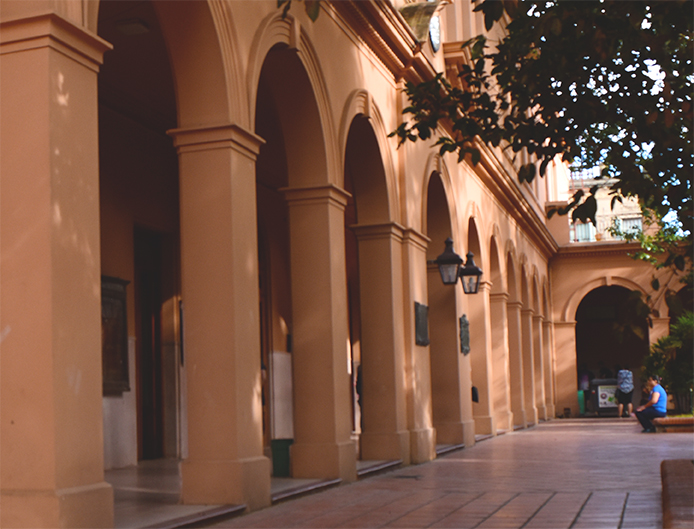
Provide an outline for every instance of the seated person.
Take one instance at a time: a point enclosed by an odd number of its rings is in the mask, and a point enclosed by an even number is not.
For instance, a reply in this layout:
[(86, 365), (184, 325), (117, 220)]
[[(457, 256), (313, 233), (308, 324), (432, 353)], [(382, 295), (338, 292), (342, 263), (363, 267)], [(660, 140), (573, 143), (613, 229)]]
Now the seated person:
[(643, 405), (639, 406), (636, 410), (635, 415), (643, 427), (643, 432), (655, 432), (655, 428), (652, 422), (653, 418), (666, 416), (667, 402), (667, 395), (664, 389), (659, 383), (659, 379), (655, 374), (648, 377), (646, 385), (650, 392), (649, 400)]

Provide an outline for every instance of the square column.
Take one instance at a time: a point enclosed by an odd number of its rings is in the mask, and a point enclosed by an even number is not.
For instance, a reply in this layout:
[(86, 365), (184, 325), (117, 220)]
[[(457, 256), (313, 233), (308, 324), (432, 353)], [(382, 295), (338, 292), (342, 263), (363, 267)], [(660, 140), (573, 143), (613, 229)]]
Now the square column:
[(263, 455), (260, 345), (255, 180), (255, 158), (263, 140), (235, 125), (169, 131), (179, 152), (181, 231), (182, 298), (184, 305), (184, 346), (187, 376), (187, 403), (189, 456), (182, 464), (182, 502), (192, 504), (246, 504), (253, 510), (270, 504), (270, 463)]
[(470, 354), (465, 355), (461, 351), (457, 301), (457, 294), (463, 297), (460, 286), (443, 285), (438, 268), (435, 264), (428, 264), (428, 286), (430, 346), (433, 424), (436, 431), (436, 443), (453, 445), (464, 444), (468, 447), (474, 445), (475, 433), (471, 395), (471, 379)]
[(348, 195), (339, 188), (329, 185), (321, 187), (284, 189), (284, 193), (289, 207), (293, 336), (294, 427), (295, 437), (291, 450), (292, 476), (298, 478), (340, 478), (347, 481), (356, 480), (356, 455), (354, 443), (351, 439), (351, 403), (348, 344), (347, 296), (344, 227), (344, 211)]
[(523, 385), (523, 365), (521, 331), (521, 313), (522, 303), (517, 301), (507, 303), (508, 329), (509, 367), (511, 395), (511, 409), (514, 421), (514, 427), (520, 427), (524, 428), (528, 425), (525, 410), (525, 393)]
[(361, 302), (362, 404), (363, 430), (360, 437), (362, 459), (376, 460), (402, 460), (405, 464), (409, 463), (410, 451), (405, 390), (406, 385), (405, 372), (402, 276), (402, 253), (403, 227), (393, 224), (352, 226), (358, 240), (360, 295)]
[(25, 527), (113, 527), (113, 491), (104, 480), (103, 457), (99, 200), (97, 75), (103, 54), (111, 45), (54, 13), (48, 14), (5, 22), (0, 25), (0, 135), (2, 139), (0, 158), (0, 284), (0, 339), (3, 348), (0, 357), (0, 486), (0, 527)]
[(571, 415), (575, 417), (579, 416), (577, 371), (576, 358), (576, 321), (554, 322), (554, 331), (555, 350), (557, 351), (555, 362), (556, 395), (555, 399), (557, 412), (563, 415), (566, 408), (571, 409)]
[(490, 295), (490, 306), (492, 350), (493, 395), (494, 401), (493, 407), (498, 428), (504, 430), (513, 430), (513, 415), (511, 411), (511, 383), (510, 378), (508, 316), (507, 308), (508, 294), (503, 292)]
[(470, 313), (470, 327), (472, 382), (478, 388), (479, 403), (473, 403), (473, 408), (475, 423), (475, 431), (479, 434), (496, 434), (496, 427), (493, 409), (492, 380), (491, 322), (490, 317), (490, 296), (491, 284), (487, 281), (482, 281), (477, 295), (468, 295), (468, 302)]
[[(436, 456), (436, 433), (432, 423), (432, 398), (430, 350), (429, 346), (415, 344), (415, 302), (427, 305), (426, 262), (426, 251), (430, 239), (411, 229), (407, 229), (404, 234), (403, 243), (404, 281), (406, 286), (404, 298), (405, 316), (405, 340), (407, 384), (408, 426), (410, 433), (411, 463), (415, 464), (433, 460)], [(474, 445), (474, 433), (472, 437)]]
[(556, 368), (554, 360), (553, 335), (552, 331), (553, 329), (552, 323), (548, 321), (543, 321), (542, 329), (543, 331), (543, 345), (544, 367), (545, 401), (548, 419), (556, 417), (554, 385), (554, 375)]
[(534, 313), (532, 309), (521, 309), (521, 316), (522, 355), (523, 365), (523, 381), (525, 397), (525, 401), (526, 421), (531, 425), (537, 424), (538, 420), (538, 414), (536, 405), (535, 384), (534, 350), (533, 329), (533, 317)]
[(545, 362), (544, 356), (543, 323), (544, 319), (540, 314), (533, 316), (533, 338), (534, 370), (535, 402), (538, 413), (539, 420), (548, 420), (547, 412), (545, 404), (545, 379), (544, 381), (545, 370), (544, 366)]

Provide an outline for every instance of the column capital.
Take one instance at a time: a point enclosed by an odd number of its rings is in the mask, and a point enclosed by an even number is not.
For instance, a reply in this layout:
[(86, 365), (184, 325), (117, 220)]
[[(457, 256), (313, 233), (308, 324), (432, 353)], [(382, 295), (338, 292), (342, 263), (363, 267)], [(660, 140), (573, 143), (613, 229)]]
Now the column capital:
[(166, 133), (173, 138), (175, 147), (179, 154), (188, 152), (203, 151), (217, 149), (232, 148), (250, 159), (255, 160), (265, 140), (259, 136), (234, 123), (227, 123), (200, 127), (171, 129)]
[(359, 224), (348, 226), (355, 234), (358, 240), (393, 238), (400, 242), (404, 239), (405, 228), (401, 225), (395, 222), (390, 223), (374, 224), (365, 225)]
[(479, 292), (484, 292), (488, 294), (492, 293), (491, 292), (492, 287), (492, 283), (493, 282), (484, 280), (480, 282), (479, 288)]
[(284, 196), (289, 206), (317, 204), (326, 202), (337, 206), (343, 209), (347, 204), (348, 200), (352, 195), (343, 189), (333, 184), (329, 184), (323, 186), (287, 188), (282, 188), (279, 190)]
[(57, 51), (94, 71), (98, 72), (103, 60), (103, 54), (114, 46), (82, 27), (78, 26), (54, 12), (50, 12), (29, 17), (0, 22), (0, 46), (2, 54), (13, 53), (48, 47)]
[(426, 251), (431, 240), (430, 238), (418, 231), (412, 228), (406, 228), (404, 231), (403, 241), (405, 242), (419, 247), (421, 250)]
[(507, 306), (510, 308), (515, 309), (520, 311), (523, 307), (523, 303), (522, 302), (517, 300), (512, 300), (514, 301), (508, 301)]
[(509, 296), (508, 292), (497, 292), (495, 293), (491, 293), (490, 296), (490, 300), (493, 302), (500, 302), (509, 303)]

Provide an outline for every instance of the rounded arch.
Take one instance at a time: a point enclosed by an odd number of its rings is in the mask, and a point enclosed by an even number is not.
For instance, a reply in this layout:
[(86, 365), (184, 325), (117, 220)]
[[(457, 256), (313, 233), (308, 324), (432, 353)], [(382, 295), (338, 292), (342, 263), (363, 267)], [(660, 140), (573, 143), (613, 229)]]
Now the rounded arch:
[[(347, 151), (347, 143), (355, 119), (361, 116), (368, 122), (377, 143), (384, 173), (387, 210), (387, 220), (397, 222), (401, 220), (400, 209), (398, 199), (398, 185), (393, 160), (390, 154), (392, 150), (389, 144), (385, 125), (379, 109), (374, 103), (370, 93), (365, 90), (357, 89), (352, 92), (345, 105), (340, 126), (339, 143), (344, 164)], [(339, 184), (344, 188), (344, 181)]]
[[(297, 18), (289, 14), (283, 17), (280, 9), (266, 17), (260, 25), (252, 42), (246, 82), (248, 101), (249, 122), (254, 124), (256, 117), (258, 88), (263, 70), (272, 51), (285, 50), (287, 59), (292, 53), (303, 68), (315, 102), (320, 133), (313, 144), (322, 146), (325, 156), (325, 174), (320, 177), (324, 179), (323, 184), (340, 185), (342, 169), (335, 136), (327, 88), (317, 55), (309, 39)], [(285, 87), (281, 84), (282, 88), (277, 92), (281, 92)]]
[(532, 274), (532, 308), (536, 316), (541, 314), (541, 307), (540, 284), (539, 273), (537, 267), (533, 265)]
[(509, 302), (515, 302), (520, 301), (518, 272), (517, 267), (517, 261), (514, 244), (509, 240), (506, 245), (506, 275), (507, 289), (509, 296)]
[(542, 306), (542, 313), (546, 320), (549, 320), (552, 316), (550, 299), (548, 294), (549, 290), (548, 282), (546, 277), (543, 276), (541, 284), (542, 294), (541, 300)]
[[(475, 260), (475, 264), (484, 271), (487, 264), (487, 257), (485, 253), (486, 248), (482, 244), (481, 240), (485, 240), (479, 228), (478, 216), (472, 215), (468, 217), (467, 227), (468, 225), (467, 236), (467, 245), (464, 251), (467, 253), (472, 252)], [(473, 212), (475, 209), (473, 206)]]
[[(239, 72), (239, 59), (236, 55), (237, 46), (233, 22), (228, 6), (198, 1), (182, 1), (178, 2), (152, 2), (157, 15), (170, 57), (176, 91), (179, 128), (192, 128), (210, 125), (222, 125), (230, 123), (250, 123), (242, 118), (243, 98), (237, 97), (242, 91)], [(199, 57), (205, 57), (205, 61), (200, 61)]]
[(489, 271), (490, 275), (489, 277), (492, 283), (492, 293), (500, 293), (507, 292), (506, 285), (504, 278), (504, 265), (500, 256), (503, 255), (500, 250), (498, 226), (494, 225), (493, 234), (490, 240), (489, 247)]
[(586, 294), (595, 289), (602, 286), (612, 286), (610, 285), (622, 286), (630, 290), (640, 291), (642, 295), (646, 295), (645, 290), (637, 283), (630, 279), (618, 276), (602, 276), (589, 281), (576, 288), (568, 297), (560, 315), (560, 322), (570, 322), (574, 321), (575, 315), (578, 307)]
[(531, 303), (532, 299), (532, 277), (530, 273), (528, 260), (526, 255), (522, 254), (519, 261), (520, 267), (520, 296), (524, 309), (531, 309), (532, 307)]
[(451, 225), (451, 235), (454, 240), (459, 240), (460, 235), (459, 228), (457, 204), (454, 198), (452, 179), (447, 167), (445, 163), (438, 154), (432, 153), (429, 157), (426, 165), (422, 188), (421, 222), (422, 232), (429, 235), (430, 228), (428, 225), (429, 211), (429, 198), (430, 186), (432, 178), (437, 177), (440, 181), (444, 191)]

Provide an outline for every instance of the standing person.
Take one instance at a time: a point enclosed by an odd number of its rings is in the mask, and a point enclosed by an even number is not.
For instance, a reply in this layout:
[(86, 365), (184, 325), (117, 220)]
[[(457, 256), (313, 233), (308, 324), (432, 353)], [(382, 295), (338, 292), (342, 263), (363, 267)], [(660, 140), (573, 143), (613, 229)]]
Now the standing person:
[(617, 387), (616, 396), (618, 404), (618, 417), (622, 418), (625, 404), (627, 407), (627, 416), (631, 416), (633, 409), (632, 401), (634, 388), (633, 381), (633, 375), (631, 371), (627, 369), (620, 369), (617, 373)]
[(655, 375), (650, 375), (646, 383), (647, 388), (650, 390), (650, 396), (648, 402), (640, 406), (636, 410), (635, 415), (643, 427), (643, 432), (651, 433), (656, 431), (651, 419), (666, 416), (667, 402), (667, 395), (664, 389), (659, 383), (659, 378)]

